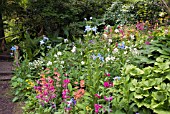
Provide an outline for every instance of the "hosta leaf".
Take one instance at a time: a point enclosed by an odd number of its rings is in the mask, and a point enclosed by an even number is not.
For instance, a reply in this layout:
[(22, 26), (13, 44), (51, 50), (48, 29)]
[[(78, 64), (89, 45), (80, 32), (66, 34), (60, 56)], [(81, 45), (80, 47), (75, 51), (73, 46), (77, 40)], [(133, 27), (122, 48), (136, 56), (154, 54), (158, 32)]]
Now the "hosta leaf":
[(142, 95), (138, 94), (137, 95), (135, 92), (134, 97), (138, 99), (142, 99), (144, 97)]
[(154, 100), (159, 101), (164, 101), (168, 98), (167, 97), (165, 92), (159, 92), (161, 91), (157, 92), (152, 92), (152, 96)]
[(170, 110), (166, 110), (158, 109), (154, 109), (153, 111), (158, 114), (169, 114), (170, 112)]

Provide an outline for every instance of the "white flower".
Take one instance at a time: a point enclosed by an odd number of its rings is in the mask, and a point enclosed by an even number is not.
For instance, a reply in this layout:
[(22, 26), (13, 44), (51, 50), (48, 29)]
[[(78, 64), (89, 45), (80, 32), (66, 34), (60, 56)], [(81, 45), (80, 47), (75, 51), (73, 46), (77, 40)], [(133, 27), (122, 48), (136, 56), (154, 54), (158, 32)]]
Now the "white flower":
[(85, 22), (87, 19), (88, 18), (84, 18)]
[(40, 45), (43, 45), (45, 43), (42, 39), (40, 42)]
[(67, 43), (68, 41), (68, 39), (64, 39), (64, 43)]
[(168, 34), (168, 29), (166, 29), (165, 32), (165, 34)]
[(108, 47), (107, 51), (109, 52), (110, 50)]
[(115, 59), (116, 58), (112, 56), (111, 58), (110, 56), (110, 60), (114, 61)]
[(49, 38), (44, 35), (43, 36), (43, 40), (49, 40)]
[(47, 66), (53, 65), (52, 64), (52, 62), (50, 61), (48, 61)]
[(107, 40), (110, 42), (108, 43), (112, 43), (112, 39)]
[(130, 36), (131, 39), (135, 39), (134, 35), (132, 33)]
[(86, 63), (83, 61), (81, 61), (81, 64), (84, 65)]
[(119, 52), (118, 51), (118, 49), (116, 48), (112, 51), (115, 53)]
[(106, 62), (110, 61), (110, 57), (109, 56), (105, 58)]
[(164, 12), (160, 12), (159, 15), (161, 17), (165, 16), (164, 15)]
[(92, 20), (92, 17), (90, 17), (90, 20)]
[(64, 61), (61, 61), (61, 64), (64, 64)]
[(73, 52), (76, 52), (76, 47), (74, 45), (71, 51), (71, 52), (75, 53)]
[(55, 55), (53, 56), (57, 58), (59, 56), (57, 54), (53, 54)]
[(57, 52), (58, 57), (59, 56), (63, 54), (61, 52)]
[(115, 33), (119, 33), (119, 30), (117, 29), (115, 29)]
[(106, 40), (107, 38), (107, 34), (103, 34), (103, 36)]
[(124, 51), (125, 56), (127, 53), (127, 51)]

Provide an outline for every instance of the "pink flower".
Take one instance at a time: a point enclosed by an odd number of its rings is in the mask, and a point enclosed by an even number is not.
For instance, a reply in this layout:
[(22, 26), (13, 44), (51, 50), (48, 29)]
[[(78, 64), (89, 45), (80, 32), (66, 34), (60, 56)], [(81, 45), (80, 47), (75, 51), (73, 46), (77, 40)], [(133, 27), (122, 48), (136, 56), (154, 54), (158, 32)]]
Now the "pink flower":
[(63, 83), (67, 84), (71, 81), (69, 79), (65, 79), (64, 81), (63, 79)]
[(64, 89), (62, 93), (62, 98), (65, 99), (69, 98), (70, 97), (66, 95), (70, 92), (69, 91), (68, 89)]
[(109, 88), (109, 82), (104, 82), (104, 86), (105, 88)]
[(150, 42), (148, 41), (145, 42), (146, 45), (150, 45)]
[(112, 101), (113, 99), (112, 95), (111, 97), (108, 97), (104, 96), (104, 99), (107, 101)]
[(113, 87), (113, 82), (104, 82), (104, 87), (106, 88)]
[(95, 97), (100, 98), (101, 96), (99, 94), (95, 94)]
[(63, 79), (63, 88), (66, 88), (68, 84), (70, 81), (69, 79), (65, 79), (64, 81)]
[(102, 105), (96, 104), (94, 106), (95, 108), (95, 112), (96, 114), (99, 113), (99, 109), (103, 108), (102, 107)]
[(110, 77), (110, 73), (105, 73), (105, 77), (106, 76)]
[(139, 30), (144, 30), (144, 23), (139, 23), (139, 21), (136, 25), (136, 28)]

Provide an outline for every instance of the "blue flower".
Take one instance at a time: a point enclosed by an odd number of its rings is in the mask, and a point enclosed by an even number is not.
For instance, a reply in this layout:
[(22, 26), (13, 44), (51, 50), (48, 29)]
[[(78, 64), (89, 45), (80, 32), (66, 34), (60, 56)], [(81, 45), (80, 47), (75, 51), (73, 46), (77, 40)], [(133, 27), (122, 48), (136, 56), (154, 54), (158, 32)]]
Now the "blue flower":
[(76, 104), (76, 100), (73, 98), (71, 98), (70, 101), (67, 101), (68, 105), (67, 106), (69, 109), (71, 105), (75, 106)]
[(44, 35), (43, 36), (43, 41), (48, 41), (50, 39)]
[(92, 28), (91, 28), (93, 32), (94, 30), (95, 34), (97, 31), (97, 27), (96, 26)]
[(123, 49), (125, 49), (125, 42), (120, 43), (118, 44), (118, 48)]
[(112, 79), (116, 80), (120, 80), (122, 78), (118, 76), (117, 76)]
[(15, 51), (16, 49), (15, 45), (14, 47), (13, 45), (10, 50)]
[(76, 104), (76, 100), (73, 98), (71, 98), (71, 100), (73, 104), (74, 107)]
[(102, 57), (100, 53), (99, 52), (97, 57), (100, 57), (98, 58)]
[(103, 58), (99, 52), (97, 58), (98, 56), (100, 60), (104, 62), (104, 56)]
[(98, 57), (93, 54), (92, 56), (93, 60), (97, 60), (95, 59)]
[(43, 45), (45, 43), (42, 39), (40, 42), (40, 45)]
[(90, 32), (88, 31), (92, 30), (90, 26), (86, 25), (88, 26), (85, 26), (85, 31), (83, 32)]

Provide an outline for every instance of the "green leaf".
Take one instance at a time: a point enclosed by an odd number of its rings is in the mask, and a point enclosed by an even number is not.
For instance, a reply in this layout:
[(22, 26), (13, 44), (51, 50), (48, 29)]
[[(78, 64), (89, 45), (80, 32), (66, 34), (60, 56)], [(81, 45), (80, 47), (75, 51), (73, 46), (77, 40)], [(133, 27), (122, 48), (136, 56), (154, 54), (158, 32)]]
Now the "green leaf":
[(63, 112), (54, 112), (54, 114), (63, 114)]
[(76, 104), (76, 108), (77, 107), (84, 110), (85, 109), (85, 105), (83, 104)]
[(135, 93), (134, 96), (134, 97), (138, 99), (142, 99), (143, 97), (143, 96)]
[(165, 92), (164, 92), (158, 91), (160, 92), (152, 92), (152, 96), (154, 100), (159, 101), (165, 101), (167, 98), (167, 96)]
[(19, 98), (17, 96), (13, 98), (15, 99), (12, 100), (12, 102), (15, 102), (19, 100)]
[(154, 109), (153, 111), (158, 114), (169, 114), (170, 110), (166, 110), (158, 109)]
[(126, 114), (120, 110), (118, 110), (113, 114)]
[(69, 89), (71, 93), (72, 90), (72, 86), (70, 82), (68, 85), (68, 89)]

